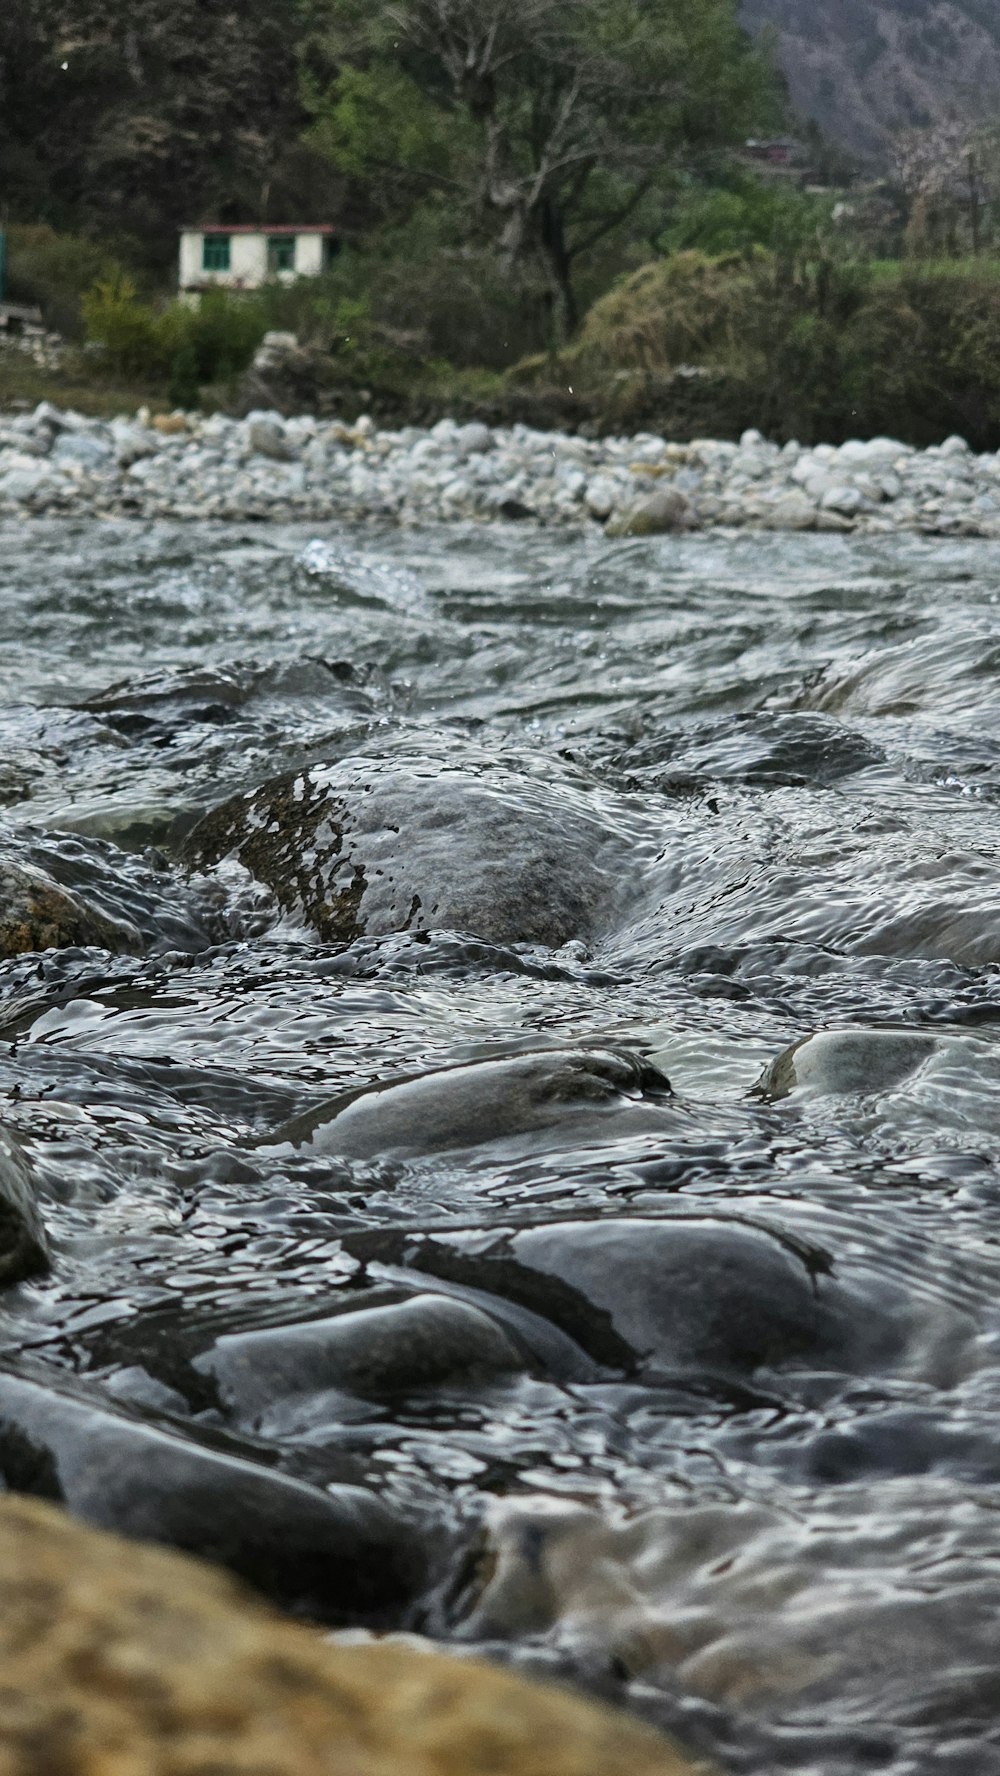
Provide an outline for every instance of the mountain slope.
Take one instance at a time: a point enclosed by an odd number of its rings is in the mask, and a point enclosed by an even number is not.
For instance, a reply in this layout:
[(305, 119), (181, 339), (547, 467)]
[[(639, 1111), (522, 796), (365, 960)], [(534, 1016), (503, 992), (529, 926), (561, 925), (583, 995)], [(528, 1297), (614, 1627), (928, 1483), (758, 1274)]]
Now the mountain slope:
[(776, 40), (777, 57), (787, 77), (792, 101), (800, 116), (817, 121), (827, 136), (871, 161), (884, 161), (891, 136), (896, 130), (955, 118), (987, 121), (1000, 117), (1000, 3), (996, 0), (741, 0), (741, 18), (754, 36), (769, 30)]

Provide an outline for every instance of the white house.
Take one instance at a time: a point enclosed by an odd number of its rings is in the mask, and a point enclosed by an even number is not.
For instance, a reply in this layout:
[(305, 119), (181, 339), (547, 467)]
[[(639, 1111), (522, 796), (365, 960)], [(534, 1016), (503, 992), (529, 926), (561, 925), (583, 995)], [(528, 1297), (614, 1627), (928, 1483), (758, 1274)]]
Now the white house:
[(327, 268), (332, 251), (334, 230), (330, 225), (274, 225), (263, 229), (255, 225), (221, 225), (180, 231), (179, 268), (179, 289), (182, 294), (196, 294), (214, 286), (238, 290), (254, 290), (269, 281), (291, 282), (300, 277), (318, 275)]

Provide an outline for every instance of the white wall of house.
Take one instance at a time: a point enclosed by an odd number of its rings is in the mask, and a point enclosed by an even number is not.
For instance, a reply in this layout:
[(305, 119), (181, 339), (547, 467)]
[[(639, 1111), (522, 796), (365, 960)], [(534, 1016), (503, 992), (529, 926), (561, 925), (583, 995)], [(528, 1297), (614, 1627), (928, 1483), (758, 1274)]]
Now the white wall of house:
[(295, 271), (292, 275), (319, 275), (324, 267), (324, 248), (327, 237), (316, 233), (296, 235)]
[(206, 270), (203, 261), (204, 234), (225, 234), (225, 230), (185, 231), (180, 237), (179, 260), (179, 287), (182, 291), (216, 286), (226, 288), (256, 288), (273, 277), (282, 282), (294, 281), (299, 276), (319, 275), (323, 271), (326, 235), (312, 232), (283, 237), (295, 242), (294, 268), (274, 272), (269, 270), (268, 243), (270, 237), (267, 232), (235, 233), (229, 236), (230, 262), (228, 270)]

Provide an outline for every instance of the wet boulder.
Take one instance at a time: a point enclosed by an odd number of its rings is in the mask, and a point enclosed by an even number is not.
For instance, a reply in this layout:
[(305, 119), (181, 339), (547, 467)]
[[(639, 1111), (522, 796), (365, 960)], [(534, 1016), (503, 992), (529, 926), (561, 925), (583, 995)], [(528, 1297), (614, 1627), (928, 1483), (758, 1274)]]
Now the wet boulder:
[(884, 1029), (820, 1030), (790, 1045), (766, 1067), (754, 1089), (758, 1095), (779, 1100), (798, 1090), (834, 1094), (874, 1094), (891, 1090), (902, 1084), (930, 1059), (940, 1042), (932, 1032)]
[(35, 1184), (30, 1167), (20, 1147), (10, 1135), (0, 1129), (0, 1286), (5, 1286), (46, 1270), (49, 1262), (48, 1241), (37, 1203)]
[(273, 1404), (309, 1394), (344, 1393), (377, 1399), (458, 1379), (516, 1371), (525, 1366), (525, 1354), (515, 1337), (475, 1305), (456, 1299), (424, 1292), (398, 1302), (359, 1308), (315, 1321), (224, 1335), (193, 1364), (196, 1370), (212, 1379), (223, 1405), (245, 1417)]
[(32, 951), (92, 944), (119, 953), (139, 953), (143, 947), (139, 932), (130, 922), (111, 917), (56, 880), (44, 869), (28, 861), (0, 855), (0, 957), (10, 957)]
[(360, 935), (451, 928), (494, 942), (534, 942), (557, 947), (572, 939), (588, 939), (608, 928), (633, 885), (642, 860), (635, 853), (636, 817), (630, 804), (610, 802), (587, 781), (546, 771), (545, 778), (498, 763), (486, 754), (442, 750), (440, 754), (349, 758), (278, 778), (216, 807), (190, 833), (186, 852), (193, 861), (209, 865), (232, 855), (272, 890), (283, 910), (302, 919), (327, 942), (348, 942)]
[(104, 1407), (103, 1403), (71, 1395), (46, 1379), (0, 1373), (0, 1477), (6, 1487), (58, 1500), (89, 1523), (136, 1539), (161, 1542), (225, 1565), (280, 1602), (324, 1620), (375, 1620), (411, 1599), (425, 1575), (426, 1551), (420, 1526), (403, 1522), (371, 1492), (350, 1484), (332, 1484), (322, 1490), (228, 1452)]
[(438, 1071), (331, 1100), (286, 1124), (263, 1144), (299, 1148), (356, 1159), (384, 1156), (406, 1157), (480, 1145), (564, 1127), (580, 1138), (593, 1138), (610, 1118), (627, 1114), (629, 1128), (663, 1126), (663, 1103), (671, 1096), (668, 1079), (638, 1054), (621, 1051), (561, 1049), (514, 1055)]
[(27, 828), (0, 837), (0, 958), (30, 951), (92, 945), (120, 954), (158, 953), (166, 950), (199, 951), (211, 942), (210, 924), (213, 914), (209, 896), (204, 896), (156, 850), (137, 857), (104, 840)]
[(791, 1363), (838, 1363), (852, 1369), (858, 1362), (894, 1354), (901, 1339), (888, 1307), (880, 1308), (835, 1278), (829, 1254), (787, 1239), (767, 1226), (735, 1219), (679, 1217), (559, 1221), (485, 1239), (481, 1232), (427, 1235), (409, 1254), (414, 1266), (498, 1294), (550, 1319), (596, 1362), (654, 1380), (668, 1374), (747, 1376), (760, 1368)]

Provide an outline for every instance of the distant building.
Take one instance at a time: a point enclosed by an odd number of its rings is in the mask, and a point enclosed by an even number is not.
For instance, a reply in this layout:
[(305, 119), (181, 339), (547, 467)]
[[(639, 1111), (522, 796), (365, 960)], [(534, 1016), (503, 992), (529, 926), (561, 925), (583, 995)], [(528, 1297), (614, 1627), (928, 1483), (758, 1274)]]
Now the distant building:
[(779, 137), (766, 139), (748, 138), (744, 145), (746, 155), (750, 158), (771, 167), (798, 167), (804, 165), (808, 158), (808, 150), (805, 144), (793, 137)]
[(254, 225), (221, 225), (180, 231), (179, 268), (179, 289), (182, 294), (195, 295), (213, 287), (253, 291), (269, 281), (291, 282), (300, 277), (317, 276), (327, 268), (334, 248), (334, 232), (331, 225), (276, 225), (264, 229)]

